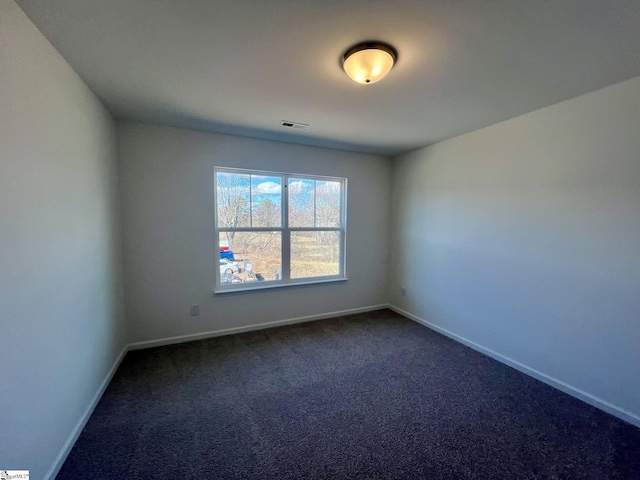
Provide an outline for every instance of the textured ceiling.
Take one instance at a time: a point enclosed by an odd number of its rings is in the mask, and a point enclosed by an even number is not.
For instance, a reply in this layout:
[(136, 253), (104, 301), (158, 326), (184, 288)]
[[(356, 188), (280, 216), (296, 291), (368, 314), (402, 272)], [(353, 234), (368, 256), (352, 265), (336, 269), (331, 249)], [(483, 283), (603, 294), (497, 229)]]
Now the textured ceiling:
[[(19, 5), (116, 117), (290, 142), (393, 155), (489, 125), (640, 75), (640, 0), (315, 0), (16, 0)], [(357, 85), (341, 70), (340, 57), (347, 48), (363, 40), (382, 40), (395, 46), (400, 58), (386, 79), (372, 85)], [(307, 131), (290, 131), (279, 125), (282, 119), (311, 124)]]

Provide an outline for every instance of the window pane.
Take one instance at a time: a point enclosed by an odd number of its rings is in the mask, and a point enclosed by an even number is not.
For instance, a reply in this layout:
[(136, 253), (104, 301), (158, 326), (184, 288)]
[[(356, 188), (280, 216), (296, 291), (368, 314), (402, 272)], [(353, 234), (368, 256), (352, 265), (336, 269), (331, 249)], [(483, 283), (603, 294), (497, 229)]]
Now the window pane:
[[(234, 285), (259, 287), (261, 282), (277, 282), (275, 286), (304, 282), (308, 279), (328, 280), (344, 276), (344, 237), (346, 221), (342, 216), (345, 197), (345, 179), (335, 179), (283, 173), (216, 168), (216, 215), (215, 234), (218, 238), (220, 251), (216, 252), (218, 284), (222, 286), (221, 290), (232, 290)], [(283, 254), (289, 271), (283, 271)], [(290, 251), (281, 252), (286, 243)]]
[(246, 227), (250, 226), (250, 176), (247, 174), (242, 174), (218, 172), (217, 175), (216, 191), (217, 199), (217, 217), (218, 227)]
[(340, 207), (341, 195), (339, 182), (321, 181), (316, 181), (316, 222), (315, 227), (340, 227)]
[(251, 175), (252, 186), (251, 190), (252, 218), (252, 227), (281, 227), (282, 182), (281, 177)]
[(226, 232), (219, 235), (220, 245), (227, 241), (230, 249), (226, 251), (220, 251), (219, 255), (220, 279), (220, 284), (255, 282), (279, 280), (281, 276), (281, 232)]
[(291, 232), (291, 278), (314, 277), (339, 274), (339, 247), (340, 243), (339, 232), (333, 231), (320, 231), (318, 232)]
[(314, 180), (295, 179), (290, 177), (288, 187), (289, 209), (289, 227), (314, 227), (314, 211), (315, 207), (314, 188)]

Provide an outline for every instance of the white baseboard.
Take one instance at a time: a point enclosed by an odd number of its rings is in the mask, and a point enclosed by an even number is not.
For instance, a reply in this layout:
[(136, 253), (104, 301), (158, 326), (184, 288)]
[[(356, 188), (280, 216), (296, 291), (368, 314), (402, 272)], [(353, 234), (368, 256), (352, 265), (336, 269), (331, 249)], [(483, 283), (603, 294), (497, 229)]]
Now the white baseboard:
[(604, 411), (625, 421), (640, 428), (640, 416), (635, 414), (560, 380), (478, 344), (397, 307), (389, 304), (387, 307), (395, 312), (450, 338), (513, 368), (532, 377)]
[(132, 343), (125, 346), (100, 385), (97, 391), (79, 420), (44, 478), (46, 480), (53, 480), (57, 475), (103, 394), (125, 356), (128, 351), (191, 341), (263, 329), (336, 317), (384, 309), (389, 308), (387, 304), (376, 305), (301, 317), (252, 325), (224, 329), (194, 334), (178, 336), (155, 340)]
[(191, 341), (281, 326), (349, 315), (388, 308), (410, 319), (497, 360), (547, 384), (636, 426), (640, 427), (640, 417), (617, 406), (550, 376), (464, 338), (410, 313), (390, 304), (383, 304), (300, 317), (245, 326), (217, 330), (194, 334), (178, 336), (155, 340), (132, 343), (124, 347), (107, 374), (49, 470), (45, 476), (44, 480), (53, 480), (58, 473), (95, 408), (127, 352), (131, 350), (136, 350)]
[(99, 401), (114, 375), (128, 350), (128, 346), (125, 346), (116, 359), (114, 363), (101, 383), (96, 393), (89, 403), (87, 407), (69, 436), (48, 472), (44, 475), (44, 480), (52, 480), (56, 477), (87, 422), (92, 414)]
[(223, 329), (200, 333), (170, 337), (161, 339), (131, 343), (127, 346), (129, 350), (134, 350), (143, 349), (209, 338), (234, 334), (293, 324), (313, 321), (330, 318), (384, 309), (389, 307), (387, 304), (376, 305), (312, 315), (250, 325)]

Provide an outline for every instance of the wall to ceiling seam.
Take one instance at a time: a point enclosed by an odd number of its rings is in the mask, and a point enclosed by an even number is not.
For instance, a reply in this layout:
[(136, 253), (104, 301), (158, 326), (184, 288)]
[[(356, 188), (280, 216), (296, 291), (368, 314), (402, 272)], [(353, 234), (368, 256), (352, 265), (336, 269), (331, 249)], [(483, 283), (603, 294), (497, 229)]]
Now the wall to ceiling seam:
[[(637, 318), (640, 311), (640, 135), (640, 77), (394, 158), (390, 303), (399, 309), (544, 380), (640, 426), (640, 324)], [(407, 288), (403, 298), (400, 287)]]
[(0, 188), (0, 336), (2, 340), (0, 355), (0, 469), (29, 469), (31, 478), (38, 479), (55, 472), (56, 459), (62, 459), (103, 383), (127, 343), (123, 301), (119, 198), (114, 121), (94, 95), (13, 1), (0, 0)]
[[(12, 0), (0, 0), (0, 65), (0, 116), (6, 128), (0, 129), (0, 214), (4, 231), (0, 241), (0, 325), (3, 337), (0, 362), (2, 428), (0, 432), (1, 468), (29, 468), (34, 479), (55, 473), (128, 343), (257, 325), (286, 318), (311, 318), (328, 313), (380, 307), (389, 303), (406, 313), (563, 382), (631, 415), (626, 420), (640, 419), (638, 292), (640, 288), (639, 152), (640, 82), (638, 78), (392, 159), (383, 157), (128, 122), (114, 122), (105, 108)], [(215, 252), (211, 252), (213, 165), (344, 176), (349, 179), (348, 283), (212, 297)], [(199, 318), (188, 315), (191, 302), (203, 305)]]
[[(123, 218), (126, 307), (132, 342), (142, 342), (246, 327), (282, 320), (311, 318), (331, 312), (342, 312), (373, 308), (386, 304), (389, 240), (391, 163), (389, 158), (378, 156), (131, 122), (118, 122), (118, 151), (120, 166)], [(214, 166), (229, 167), (347, 178), (347, 281), (343, 282), (214, 295), (216, 256), (214, 249), (213, 201), (214, 197)], [(190, 316), (190, 304), (200, 304), (200, 316)]]

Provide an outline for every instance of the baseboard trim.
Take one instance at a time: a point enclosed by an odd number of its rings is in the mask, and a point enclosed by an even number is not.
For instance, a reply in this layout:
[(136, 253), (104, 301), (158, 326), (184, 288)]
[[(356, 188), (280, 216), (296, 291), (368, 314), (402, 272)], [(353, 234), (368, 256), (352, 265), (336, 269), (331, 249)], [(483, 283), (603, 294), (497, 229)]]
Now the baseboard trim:
[(69, 436), (48, 472), (44, 476), (44, 480), (53, 480), (59, 472), (94, 410), (110, 382), (125, 356), (128, 350), (128, 345), (123, 348), (110, 369), (101, 383), (97, 391)]
[(128, 345), (128, 350), (136, 350), (168, 345), (234, 334), (265, 329), (275, 327), (307, 322), (336, 317), (379, 310), (388, 308), (388, 304), (381, 304), (357, 308), (299, 317), (244, 326), (223, 329), (193, 334), (170, 337), (155, 340), (136, 342)]
[(54, 480), (107, 387), (128, 351), (173, 344), (282, 326), (379, 310), (387, 308), (401, 315), (503, 363), (608, 413), (613, 415), (635, 426), (640, 427), (640, 416), (635, 414), (560, 380), (480, 345), (395, 306), (390, 304), (382, 304), (281, 320), (246, 326), (229, 328), (194, 334), (171, 337), (155, 340), (131, 343), (125, 346), (106, 375), (88, 406), (72, 431), (53, 464), (45, 476), (44, 480)]
[(125, 346), (104, 378), (97, 391), (66, 441), (49, 470), (44, 476), (44, 480), (54, 480), (60, 470), (107, 387), (128, 351), (136, 350), (203, 339), (257, 330), (342, 316), (379, 310), (389, 308), (388, 304), (382, 304), (299, 317), (284, 320), (224, 329), (194, 334), (178, 336), (155, 340), (131, 343)]
[(618, 406), (560, 380), (510, 358), (476, 343), (395, 306), (390, 304), (387, 307), (399, 314), (448, 337), (513, 368), (591, 405), (623, 420), (635, 426), (640, 427), (640, 416), (626, 410)]

